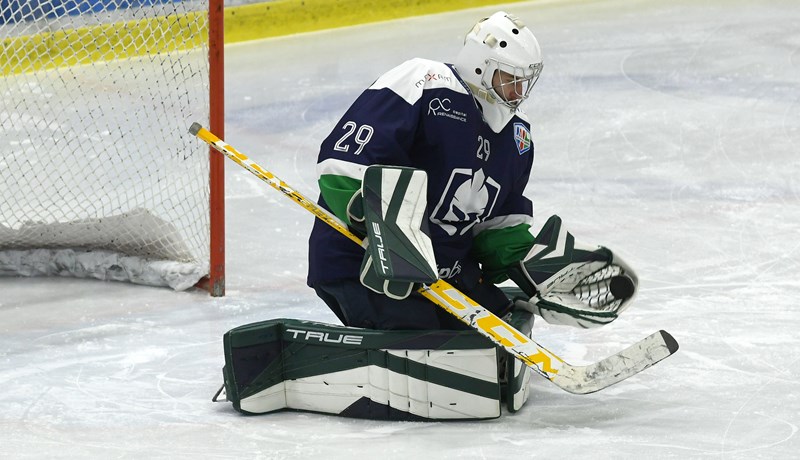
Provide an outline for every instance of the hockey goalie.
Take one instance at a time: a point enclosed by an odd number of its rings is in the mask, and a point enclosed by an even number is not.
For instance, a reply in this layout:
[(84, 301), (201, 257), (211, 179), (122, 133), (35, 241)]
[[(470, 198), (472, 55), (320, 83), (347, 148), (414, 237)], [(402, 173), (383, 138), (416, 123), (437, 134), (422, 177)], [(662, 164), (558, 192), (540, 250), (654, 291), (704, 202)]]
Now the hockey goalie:
[(235, 329), (225, 334), (225, 392), (236, 409), (246, 413), (264, 413), (287, 408), (368, 418), (407, 420), (476, 419), (499, 417), (503, 405), (512, 412), (519, 410), (528, 398), (529, 368), (417, 292), (417, 287), (443, 279), (521, 332), (529, 335), (536, 315), (551, 323), (589, 329), (612, 322), (629, 306), (639, 285), (634, 271), (609, 248), (578, 242), (556, 215), (549, 218), (537, 232), (532, 231), (533, 205), (522, 193), (530, 179), (534, 155), (530, 123), (519, 105), (528, 97), (543, 68), (540, 47), (529, 27), (511, 13), (499, 12), (474, 24), (453, 64), (420, 59), (406, 61), (378, 78), (348, 109), (321, 146), (317, 166), (320, 206), (334, 214), (365, 242), (366, 248), (355, 245), (338, 231), (317, 219), (310, 237), (308, 283), (341, 321), (342, 327), (280, 318)]

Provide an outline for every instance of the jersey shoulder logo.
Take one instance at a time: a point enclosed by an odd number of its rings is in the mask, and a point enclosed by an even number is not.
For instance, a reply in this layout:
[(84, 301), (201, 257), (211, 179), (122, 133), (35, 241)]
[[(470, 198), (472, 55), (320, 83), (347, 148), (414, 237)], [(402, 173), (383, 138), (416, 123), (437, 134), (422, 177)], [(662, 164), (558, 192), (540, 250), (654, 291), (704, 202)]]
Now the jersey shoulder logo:
[(441, 98), (437, 97), (430, 100), (428, 106), (428, 110), (427, 115), (434, 117), (444, 117), (463, 122), (467, 122), (467, 113), (454, 109), (450, 98)]
[(519, 155), (523, 155), (529, 151), (531, 147), (531, 135), (529, 130), (525, 124), (521, 123), (514, 123), (513, 127), (514, 129), (514, 136)]

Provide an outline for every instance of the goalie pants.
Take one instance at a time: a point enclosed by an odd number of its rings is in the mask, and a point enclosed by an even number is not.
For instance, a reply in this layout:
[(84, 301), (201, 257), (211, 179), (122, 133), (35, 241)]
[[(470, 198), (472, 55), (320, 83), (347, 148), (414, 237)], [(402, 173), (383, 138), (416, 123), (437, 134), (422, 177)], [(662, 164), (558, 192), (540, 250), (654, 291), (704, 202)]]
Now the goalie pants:
[[(367, 289), (357, 280), (344, 279), (333, 282), (318, 283), (313, 286), (317, 294), (329, 307), (344, 325), (354, 327), (383, 330), (464, 330), (469, 328), (455, 317), (433, 303), (417, 292), (413, 292), (407, 299), (395, 300)], [(513, 304), (505, 294), (496, 286), (478, 281), (469, 289), (465, 288), (462, 282), (448, 280), (471, 298), (498, 316), (503, 316), (510, 310)]]

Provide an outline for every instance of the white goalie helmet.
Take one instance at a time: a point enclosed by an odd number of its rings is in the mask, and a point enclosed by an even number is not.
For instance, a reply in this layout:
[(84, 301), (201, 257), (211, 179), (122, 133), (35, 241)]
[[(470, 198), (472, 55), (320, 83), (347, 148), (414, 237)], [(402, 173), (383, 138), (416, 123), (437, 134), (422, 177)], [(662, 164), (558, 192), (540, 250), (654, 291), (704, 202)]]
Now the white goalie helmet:
[(479, 100), (488, 102), (488, 106), (483, 104), (485, 118), (493, 129), (499, 132), (523, 101), (528, 97), (542, 70), (542, 56), (539, 44), (531, 30), (516, 16), (500, 11), (478, 22), (465, 37), (464, 45), (455, 61), (455, 66), (459, 74)]

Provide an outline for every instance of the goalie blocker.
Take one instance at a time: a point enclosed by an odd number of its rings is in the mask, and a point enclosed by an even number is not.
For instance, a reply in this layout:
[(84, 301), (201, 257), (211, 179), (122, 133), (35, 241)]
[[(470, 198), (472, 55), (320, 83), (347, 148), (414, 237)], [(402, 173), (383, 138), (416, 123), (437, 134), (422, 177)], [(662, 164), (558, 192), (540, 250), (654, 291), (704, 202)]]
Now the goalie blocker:
[[(224, 334), (224, 385), (213, 399), (231, 401), (235, 410), (245, 414), (263, 414), (283, 410), (298, 410), (369, 419), (414, 421), (484, 419), (500, 417), (502, 404), (511, 412), (517, 412), (528, 399), (529, 368), (494, 345), (475, 331), (383, 331), (337, 326), (315, 322), (287, 319), (276, 319), (237, 327)], [(508, 321), (528, 335), (533, 322), (532, 314), (524, 310), (514, 310)]]

